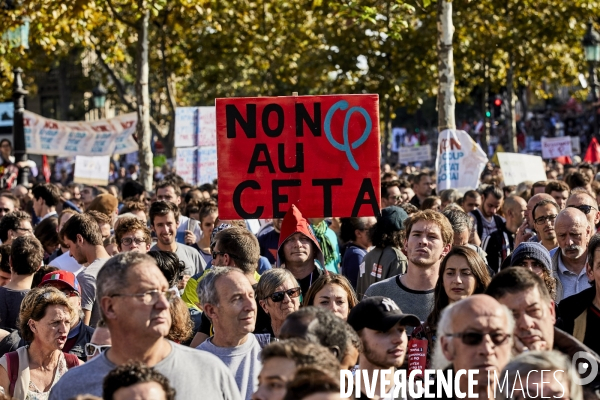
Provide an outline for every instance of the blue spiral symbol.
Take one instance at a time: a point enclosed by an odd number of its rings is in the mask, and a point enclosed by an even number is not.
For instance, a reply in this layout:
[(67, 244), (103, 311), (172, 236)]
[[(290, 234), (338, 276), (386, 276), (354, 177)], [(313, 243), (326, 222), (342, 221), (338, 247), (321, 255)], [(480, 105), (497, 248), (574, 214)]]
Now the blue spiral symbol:
[[(343, 128), (343, 144), (337, 142), (333, 137), (331, 131), (331, 120), (335, 112), (339, 109), (343, 111), (347, 109), (349, 105), (347, 101), (344, 100), (340, 100), (331, 107), (327, 113), (324, 123), (324, 127), (326, 136), (331, 145), (335, 148), (346, 153), (348, 159), (353, 168), (358, 171), (359, 167), (354, 158), (352, 151), (365, 143), (369, 136), (372, 126), (371, 118), (365, 109), (361, 107), (353, 107), (348, 110), (345, 117)], [(349, 141), (349, 136), (348, 127), (352, 114), (356, 112), (361, 113), (365, 119), (366, 123), (365, 129), (361, 137), (356, 141), (350, 144)]]

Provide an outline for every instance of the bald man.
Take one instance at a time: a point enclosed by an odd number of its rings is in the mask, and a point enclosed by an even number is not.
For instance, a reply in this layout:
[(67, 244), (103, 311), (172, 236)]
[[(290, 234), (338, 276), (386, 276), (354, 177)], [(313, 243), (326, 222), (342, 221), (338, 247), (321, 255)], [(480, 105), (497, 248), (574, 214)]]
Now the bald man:
[(548, 194), (544, 193), (539, 193), (531, 197), (527, 203), (527, 207), (525, 213), (525, 218), (523, 222), (517, 231), (516, 234), (514, 247), (516, 248), (520, 243), (530, 241), (535, 241), (539, 243), (540, 239), (533, 231), (534, 227), (534, 223), (532, 215), (532, 211), (537, 204), (543, 200), (554, 200), (553, 197)]
[(487, 254), (487, 261), (489, 266), (496, 272), (498, 272), (502, 263), (511, 253), (514, 248), (514, 244), (515, 234), (519, 228), (523, 223), (527, 206), (527, 202), (522, 198), (518, 196), (508, 196), (505, 200), (502, 206), (503, 214), (505, 219), (505, 223), (501, 225), (498, 229), (483, 240), (481, 247)]
[[(479, 394), (479, 398), (488, 399), (487, 389), (494, 384), (494, 372), (500, 378), (500, 373), (510, 360), (513, 343), (512, 334), (514, 327), (514, 320), (510, 311), (489, 295), (479, 294), (451, 304), (443, 310), (438, 327), (438, 339), (434, 354), (442, 354), (445, 360), (435, 359), (432, 368), (443, 369), (450, 367), (453, 371), (464, 370), (479, 370), (479, 374), (474, 376), (478, 384), (475, 390)], [(461, 392), (466, 393), (468, 386), (467, 376), (463, 375), (460, 379), (459, 387)]]
[(598, 210), (598, 205), (595, 197), (585, 190), (575, 189), (567, 200), (566, 207), (574, 208), (578, 209), (584, 213), (589, 223), (593, 233), (597, 232), (596, 231), (596, 227), (600, 221), (600, 213)]
[(570, 208), (568, 207), (558, 214), (555, 221), (555, 230), (560, 250), (555, 252), (552, 258), (552, 266), (555, 277), (557, 277), (557, 302), (572, 295), (576, 294), (590, 287), (585, 267), (587, 258), (587, 249), (588, 243), (591, 237), (591, 229), (585, 214), (577, 208)]

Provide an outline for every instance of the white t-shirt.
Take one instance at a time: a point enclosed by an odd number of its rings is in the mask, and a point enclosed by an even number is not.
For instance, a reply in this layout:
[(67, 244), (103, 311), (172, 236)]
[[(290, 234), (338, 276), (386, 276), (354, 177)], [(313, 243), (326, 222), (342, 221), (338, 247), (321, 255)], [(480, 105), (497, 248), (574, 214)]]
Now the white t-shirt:
[(49, 262), (49, 266), (57, 267), (61, 270), (65, 270), (71, 272), (76, 276), (83, 270), (83, 266), (82, 266), (71, 256), (69, 250), (53, 260)]

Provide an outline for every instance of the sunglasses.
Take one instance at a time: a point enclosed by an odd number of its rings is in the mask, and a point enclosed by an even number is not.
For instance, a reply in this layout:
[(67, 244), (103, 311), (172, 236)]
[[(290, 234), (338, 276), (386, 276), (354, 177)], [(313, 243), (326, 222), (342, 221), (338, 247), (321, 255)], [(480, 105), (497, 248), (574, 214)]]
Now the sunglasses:
[(578, 206), (572, 205), (566, 207), (569, 208), (575, 208), (581, 211), (585, 214), (587, 215), (588, 214), (593, 210), (599, 211), (594, 207), (589, 205), (580, 205)]
[(98, 345), (90, 343), (86, 343), (84, 348), (86, 356), (91, 357), (99, 353), (105, 352), (108, 349), (112, 347), (109, 345)]
[(480, 344), (485, 336), (489, 335), (491, 339), (495, 346), (502, 345), (512, 335), (498, 332), (491, 333), (471, 332), (462, 332), (460, 333), (448, 334), (445, 336), (460, 338), (463, 344), (470, 346), (475, 346)]
[(8, 213), (12, 211), (11, 210), (7, 208), (0, 208), (0, 212)]
[(274, 303), (282, 302), (285, 297), (286, 293), (290, 298), (298, 298), (301, 292), (301, 288), (300, 287), (296, 287), (296, 288), (289, 289), (284, 291), (274, 292), (274, 293), (270, 295), (265, 297), (265, 299), (270, 298)]

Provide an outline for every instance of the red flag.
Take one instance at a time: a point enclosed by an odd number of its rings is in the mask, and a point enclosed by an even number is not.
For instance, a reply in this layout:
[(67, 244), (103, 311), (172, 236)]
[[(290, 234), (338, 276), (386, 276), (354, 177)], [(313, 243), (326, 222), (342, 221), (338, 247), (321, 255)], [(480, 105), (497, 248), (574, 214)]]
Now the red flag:
[(45, 178), (45, 180), (48, 184), (50, 181), (51, 175), (51, 171), (49, 166), (47, 157), (46, 155), (42, 155), (42, 173)]
[(584, 161), (594, 164), (600, 162), (600, 146), (596, 138), (594, 137), (593, 137), (587, 149), (584, 159)]

